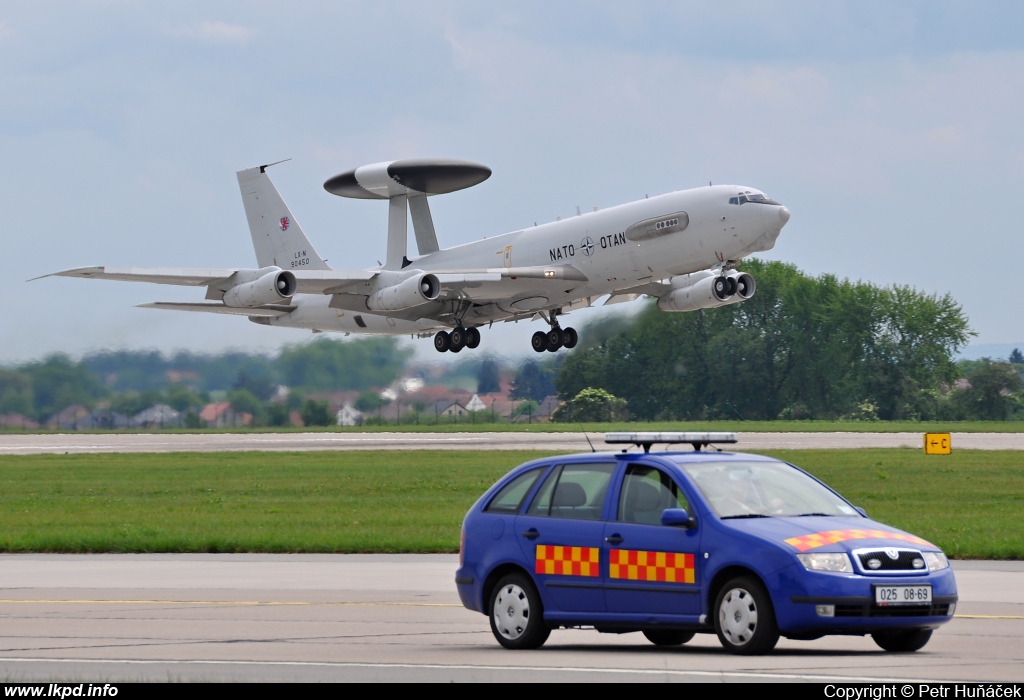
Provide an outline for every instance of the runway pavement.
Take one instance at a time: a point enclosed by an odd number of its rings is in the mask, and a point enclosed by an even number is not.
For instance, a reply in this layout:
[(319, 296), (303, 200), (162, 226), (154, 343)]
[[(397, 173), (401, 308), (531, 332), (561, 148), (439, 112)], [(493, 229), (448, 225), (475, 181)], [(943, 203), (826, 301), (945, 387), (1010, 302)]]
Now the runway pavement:
[[(417, 433), (168, 433), (130, 433), (0, 434), (0, 454), (216, 451), (268, 450), (273, 451), (428, 449), (543, 450), (549, 452), (585, 451), (590, 449), (587, 439), (599, 450), (610, 449), (603, 442), (604, 434), (575, 432)], [(816, 433), (739, 433), (736, 450), (864, 448), (923, 447), (923, 433), (868, 433), (846, 432)], [(952, 433), (952, 449), (1024, 450), (1024, 433)]]
[(605, 635), (589, 630), (557, 630), (539, 651), (507, 652), (494, 641), (485, 617), (460, 607), (453, 580), (458, 557), (448, 555), (56, 555), (0, 555), (0, 673), (5, 681), (70, 680), (79, 682), (156, 681), (391, 681), (710, 682), (999, 681), (1024, 681), (1024, 562), (954, 562), (961, 598), (955, 619), (937, 632), (924, 650), (913, 654), (884, 653), (867, 637), (828, 637), (811, 642), (781, 641), (774, 654), (762, 657), (737, 657), (724, 653), (714, 635), (699, 635), (681, 648), (653, 647), (640, 634)]

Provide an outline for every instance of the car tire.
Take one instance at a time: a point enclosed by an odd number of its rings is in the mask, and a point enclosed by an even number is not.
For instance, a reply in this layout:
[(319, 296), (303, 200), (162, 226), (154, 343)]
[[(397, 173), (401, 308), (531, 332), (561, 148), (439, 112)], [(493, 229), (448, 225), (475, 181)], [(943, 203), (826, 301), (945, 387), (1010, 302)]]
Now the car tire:
[(676, 646), (684, 644), (689, 641), (695, 636), (694, 632), (674, 630), (642, 630), (643, 635), (652, 643), (658, 646)]
[(925, 630), (916, 629), (912, 630), (889, 630), (872, 633), (872, 638), (879, 647), (890, 652), (914, 652), (919, 650), (927, 644), (932, 634), (932, 630)]
[(494, 588), (491, 595), (490, 616), (491, 630), (497, 640), (503, 647), (514, 650), (539, 648), (547, 640), (551, 630), (543, 622), (543, 607), (538, 592), (530, 579), (525, 574), (515, 573), (503, 577)]
[(741, 576), (728, 581), (717, 594), (714, 611), (715, 628), (722, 646), (731, 653), (739, 655), (760, 655), (768, 653), (774, 648), (779, 638), (779, 633), (770, 597), (761, 582), (752, 576)]

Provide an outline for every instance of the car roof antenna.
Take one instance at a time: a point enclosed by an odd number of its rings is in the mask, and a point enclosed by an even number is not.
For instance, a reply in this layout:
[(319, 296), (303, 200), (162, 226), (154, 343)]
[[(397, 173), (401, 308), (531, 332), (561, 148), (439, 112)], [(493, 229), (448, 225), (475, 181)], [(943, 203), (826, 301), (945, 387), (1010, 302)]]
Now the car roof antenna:
[(580, 422), (581, 429), (583, 432), (584, 436), (588, 443), (588, 444), (591, 448), (592, 452), (596, 453), (596, 449), (595, 449), (586, 432), (583, 426), (582, 422)]

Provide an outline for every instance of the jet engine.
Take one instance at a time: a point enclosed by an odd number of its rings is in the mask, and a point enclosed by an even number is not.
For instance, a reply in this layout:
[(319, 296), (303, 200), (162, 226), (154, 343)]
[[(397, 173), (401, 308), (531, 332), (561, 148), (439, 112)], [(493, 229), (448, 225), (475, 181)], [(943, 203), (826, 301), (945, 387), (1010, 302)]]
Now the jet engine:
[(750, 274), (732, 271), (723, 275), (717, 275), (709, 270), (671, 278), (670, 283), (673, 289), (659, 298), (657, 303), (660, 310), (671, 312), (682, 312), (708, 308), (713, 308), (743, 301), (752, 297), (756, 289), (756, 282)]
[(380, 287), (368, 296), (366, 303), (368, 310), (381, 312), (394, 311), (399, 311), (421, 305), (437, 299), (441, 290), (440, 282), (435, 275), (418, 271), (414, 271), (399, 282)]
[(224, 292), (223, 299), (224, 304), (231, 307), (252, 308), (264, 305), (284, 302), (296, 292), (297, 284), (296, 279), (293, 273), (272, 267), (255, 271), (256, 273), (265, 272), (260, 276), (252, 281), (236, 285)]

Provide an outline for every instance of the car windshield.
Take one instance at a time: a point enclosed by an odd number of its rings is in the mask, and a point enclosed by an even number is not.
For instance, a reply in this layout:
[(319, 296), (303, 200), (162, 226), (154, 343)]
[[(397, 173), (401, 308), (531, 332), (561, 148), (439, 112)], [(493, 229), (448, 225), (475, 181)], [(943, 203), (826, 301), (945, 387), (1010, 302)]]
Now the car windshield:
[(785, 463), (772, 461), (742, 462), (681, 462), (680, 466), (696, 484), (710, 505), (721, 518), (819, 516), (852, 516), (859, 515), (855, 508), (817, 481), (801, 471)]

